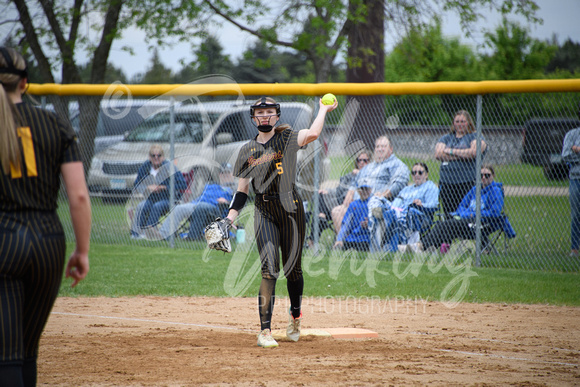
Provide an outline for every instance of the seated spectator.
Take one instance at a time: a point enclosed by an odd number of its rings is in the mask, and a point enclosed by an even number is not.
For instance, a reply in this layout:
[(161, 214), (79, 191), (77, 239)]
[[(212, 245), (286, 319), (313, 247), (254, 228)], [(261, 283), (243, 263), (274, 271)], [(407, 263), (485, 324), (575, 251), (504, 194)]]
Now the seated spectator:
[[(402, 189), (392, 202), (380, 197), (379, 204), (370, 215), (375, 218), (375, 223), (381, 222), (384, 226), (384, 231), (380, 230), (380, 227), (376, 227), (377, 232), (371, 235), (371, 241), (373, 245), (373, 251), (397, 251), (398, 245), (418, 242), (420, 232), (425, 231), (432, 223), (433, 216), (439, 205), (439, 189), (432, 181), (428, 180), (429, 172), (427, 165), (423, 163), (415, 163), (412, 168), (412, 173), (413, 184)], [(390, 242), (383, 246), (383, 241)], [(373, 197), (371, 201), (379, 198)]]
[(220, 183), (211, 182), (206, 185), (202, 194), (188, 203), (177, 205), (169, 216), (163, 222), (159, 230), (159, 238), (166, 239), (177, 231), (184, 220), (189, 218), (190, 226), (186, 239), (193, 240), (204, 240), (204, 228), (218, 217), (226, 217), (228, 208), (233, 196), (232, 183), (234, 179), (232, 172), (232, 166), (229, 164), (222, 164), (219, 177)]
[[(343, 203), (346, 195), (353, 181), (360, 170), (370, 162), (371, 152), (367, 150), (362, 150), (358, 152), (354, 165), (354, 169), (349, 173), (340, 178), (338, 186), (333, 189), (322, 189), (318, 191), (319, 197), (319, 219), (318, 240), (323, 231), (330, 227), (331, 213), (332, 208), (336, 207), (339, 203)], [(308, 245), (311, 246), (314, 240), (314, 227), (311, 227), (311, 231), (307, 241)]]
[[(401, 190), (407, 185), (409, 173), (408, 167), (399, 159), (393, 153), (393, 148), (389, 140), (386, 136), (380, 136), (375, 140), (374, 161), (361, 169), (355, 178), (348, 191), (342, 204), (336, 207), (332, 211), (332, 218), (337, 234), (339, 233), (343, 218), (350, 204), (353, 200), (358, 198), (356, 191), (359, 179), (366, 179), (372, 187), (371, 195), (379, 197), (384, 197), (391, 200), (395, 198)], [(373, 225), (371, 221), (368, 228), (372, 231)]]
[(342, 222), (342, 224), (333, 247), (336, 249), (352, 249), (360, 251), (368, 251), (369, 247), (369, 243), (368, 220), (367, 216), (368, 212), (368, 201), (372, 191), (371, 185), (368, 180), (359, 180), (357, 192), (360, 198), (350, 203)]
[(153, 144), (150, 149), (149, 154), (149, 159), (142, 164), (138, 171), (134, 186), (136, 191), (144, 195), (145, 200), (138, 204), (131, 231), (132, 238), (137, 239), (142, 238), (144, 229), (157, 224), (160, 217), (169, 211), (170, 207), (170, 190), (169, 188), (171, 175), (174, 175), (174, 183), (175, 201), (180, 200), (182, 193), (187, 187), (183, 174), (176, 169), (175, 166), (164, 159), (164, 151), (161, 145)]
[[(463, 199), (456, 211), (450, 214), (452, 217), (441, 222), (436, 223), (432, 230), (419, 242), (414, 246), (411, 245), (411, 249), (415, 251), (421, 251), (425, 249), (439, 249), (442, 244), (451, 244), (453, 240), (457, 238), (466, 239), (475, 239), (476, 235), (476, 187), (473, 187)], [(482, 184), (481, 195), (481, 222), (483, 231), (490, 224), (500, 217), (503, 209), (504, 199), (502, 184), (494, 181), (495, 173), (492, 166), (484, 166), (481, 170), (481, 180)], [(487, 233), (482, 232), (482, 246), (487, 246), (488, 242)]]

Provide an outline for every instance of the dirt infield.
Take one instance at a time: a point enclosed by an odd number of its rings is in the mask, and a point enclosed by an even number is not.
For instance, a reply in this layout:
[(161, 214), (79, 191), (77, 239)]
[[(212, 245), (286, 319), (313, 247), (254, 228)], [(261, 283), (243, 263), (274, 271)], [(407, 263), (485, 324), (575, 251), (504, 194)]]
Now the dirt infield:
[[(277, 349), (263, 349), (256, 346), (258, 319), (255, 298), (143, 298), (59, 298), (43, 335), (38, 366), (38, 385), (87, 386), (172, 386), (217, 385), (265, 386), (344, 385), (506, 385), (527, 386), (580, 385), (580, 309), (537, 305), (462, 304), (451, 309), (438, 302), (418, 300), (341, 299), (305, 298), (303, 327), (316, 329), (350, 327), (370, 329), (380, 334), (376, 339), (338, 339), (308, 336), (295, 343), (281, 341)], [(273, 324), (274, 329), (285, 328), (288, 299), (277, 299)]]

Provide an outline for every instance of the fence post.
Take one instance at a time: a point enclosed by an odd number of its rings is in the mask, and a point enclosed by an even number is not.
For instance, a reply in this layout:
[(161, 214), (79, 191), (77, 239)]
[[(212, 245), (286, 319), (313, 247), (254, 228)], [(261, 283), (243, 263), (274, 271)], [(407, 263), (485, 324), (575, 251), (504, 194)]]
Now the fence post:
[(476, 127), (476, 252), (475, 250), (476, 256), (475, 265), (480, 267), (481, 251), (481, 177), (482, 155), (481, 143), (482, 141), (482, 95), (478, 93), (477, 98)]
[[(175, 135), (174, 112), (174, 96), (170, 96), (170, 105), (169, 109), (170, 113), (170, 157), (171, 163), (169, 171), (170, 173), (170, 201), (169, 216), (168, 220), (170, 225), (173, 226), (174, 222), (173, 218), (175, 213), (171, 210), (175, 207), (175, 174), (173, 173), (176, 168), (174, 164), (175, 154), (174, 139)], [(175, 232), (171, 232), (169, 239), (169, 244), (171, 248), (175, 248), (175, 243), (174, 236)], [(173, 227), (169, 228), (173, 231)]]

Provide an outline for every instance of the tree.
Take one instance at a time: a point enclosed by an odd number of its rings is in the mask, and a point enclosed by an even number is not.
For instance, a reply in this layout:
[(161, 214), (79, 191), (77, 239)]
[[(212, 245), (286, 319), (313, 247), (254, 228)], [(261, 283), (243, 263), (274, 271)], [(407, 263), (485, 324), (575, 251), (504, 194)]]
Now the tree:
[[(112, 64), (108, 62), (105, 76), (104, 83), (111, 83), (116, 82), (127, 83), (128, 80), (126, 75), (121, 68), (116, 67)], [(91, 71), (90, 63), (88, 63), (83, 65), (79, 65), (79, 70), (83, 83), (89, 83)]]
[(176, 83), (187, 83), (206, 75), (213, 74), (220, 74), (232, 76), (233, 65), (228, 55), (223, 53), (223, 47), (216, 36), (209, 35), (205, 39), (194, 53), (196, 59), (186, 66), (176, 75), (174, 79)]
[[(476, 81), (484, 79), (483, 67), (477, 54), (472, 47), (461, 43), (458, 37), (444, 38), (441, 28), (441, 22), (437, 17), (432, 24), (414, 28), (399, 42), (387, 56), (385, 60), (385, 82), (426, 82), (449, 81)], [(416, 96), (403, 96), (387, 100), (388, 115), (398, 115), (401, 125), (424, 124), (447, 124), (459, 107), (472, 111), (476, 107), (466, 105), (471, 99), (453, 95), (443, 95), (435, 98), (421, 99), (421, 105), (429, 104), (429, 109), (414, 109)]]
[(142, 83), (147, 84), (167, 84), (172, 82), (172, 71), (163, 64), (160, 59), (158, 49), (155, 49), (152, 56), (151, 60), (151, 64), (143, 76)]
[(486, 73), (489, 79), (513, 80), (524, 79), (533, 79), (544, 78), (544, 70), (551, 60), (556, 50), (555, 46), (530, 37), (528, 29), (522, 27), (517, 23), (509, 21), (504, 17), (501, 25), (496, 28), (494, 32), (487, 32), (484, 34), (485, 38), (485, 46), (493, 50), (492, 54), (483, 58), (487, 68)]
[(242, 58), (238, 61), (238, 65), (233, 69), (233, 76), (236, 81), (240, 83), (272, 83), (277, 82), (279, 83), (287, 81), (287, 73), (283, 71), (279, 59), (277, 50), (270, 47), (264, 42), (256, 41), (250, 48), (243, 53)]
[[(218, 1), (204, 0), (200, 5), (208, 8), (228, 22), (270, 44), (293, 49), (304, 54), (314, 63), (316, 82), (326, 82), (332, 65), (340, 51), (345, 49), (347, 42), (351, 48), (347, 59), (348, 67), (358, 68), (362, 62), (377, 54), (379, 61), (384, 42), (380, 37), (384, 22), (388, 25), (394, 38), (394, 31), (411, 29), (428, 23), (443, 12), (452, 11), (459, 15), (461, 25), (468, 35), (474, 22), (482, 18), (481, 9), (486, 8), (496, 9), (502, 14), (520, 14), (530, 21), (535, 22), (539, 20), (535, 16), (538, 7), (533, 0), (474, 0), (431, 2), (420, 0), (389, 0), (383, 1), (361, 0), (328, 0), (324, 2), (317, 0), (288, 0), (281, 5), (275, 2), (277, 9), (273, 9), (272, 2), (256, 0), (237, 6), (227, 1)], [(375, 77), (378, 81), (382, 81), (380, 75)], [(382, 71), (378, 65), (374, 70)], [(356, 27), (362, 32), (357, 34)], [(355, 73), (362, 75), (361, 70)]]
[[(461, 1), (449, 0), (438, 2), (419, 0), (387, 0), (383, 1), (363, 0), (328, 0), (324, 2), (317, 0), (291, 0), (284, 2), (276, 13), (269, 7), (273, 2), (255, 0), (237, 8), (224, 1), (216, 2), (204, 0), (204, 4), (228, 22), (270, 44), (291, 48), (306, 55), (313, 63), (317, 82), (327, 82), (332, 65), (340, 51), (348, 44), (347, 61), (347, 82), (355, 82), (384, 81), (382, 61), (384, 41), (384, 22), (394, 31), (399, 29), (408, 30), (427, 24), (435, 17), (443, 12), (452, 11), (459, 15), (462, 28), (468, 36), (474, 22), (482, 17), (481, 8), (497, 9), (502, 15), (515, 13), (523, 16), (528, 20), (534, 22), (538, 21), (535, 14), (539, 7), (531, 0), (465, 0)], [(354, 124), (353, 137), (358, 138), (373, 138), (367, 134), (361, 136), (359, 132), (372, 128), (377, 132), (384, 131), (385, 113), (381, 97), (371, 97), (363, 101)], [(272, 20), (254, 28), (260, 17), (267, 14), (274, 15), (266, 20)]]
[[(364, 0), (360, 2), (350, 1), (349, 6), (349, 13), (365, 20), (365, 22), (353, 23), (348, 30), (348, 40), (346, 81), (356, 83), (380, 82), (384, 81), (384, 74), (385, 54), (384, 50), (385, 18), (385, 5), (384, 1)], [(375, 139), (384, 133), (383, 123), (386, 117), (384, 106), (384, 98), (380, 96), (357, 96), (356, 99), (360, 102), (359, 111), (354, 120), (352, 129), (350, 133), (350, 141), (362, 140), (368, 149), (373, 149)]]
[(478, 56), (472, 47), (461, 43), (458, 37), (447, 38), (443, 36), (440, 19), (435, 19), (433, 24), (415, 28), (397, 44), (387, 56), (385, 62), (385, 82), (425, 82), (448, 81), (478, 81), (484, 78)]
[(567, 39), (562, 46), (558, 47), (552, 59), (548, 64), (545, 69), (548, 74), (556, 71), (568, 71), (571, 73), (580, 73), (580, 43), (574, 42), (570, 39)]
[[(194, 1), (178, 2), (169, 2), (162, 0), (51, 0), (10, 0), (14, 7), (13, 11), (19, 15), (13, 21), (20, 24), (14, 29), (14, 39), (25, 43), (23, 49), (33, 53), (40, 76), (39, 82), (53, 83), (57, 80), (52, 72), (60, 68), (60, 78), (62, 83), (82, 83), (81, 68), (76, 58), (88, 59), (90, 71), (89, 83), (105, 83), (108, 59), (113, 41), (121, 36), (123, 30), (130, 26), (136, 26), (146, 32), (147, 42), (153, 42), (157, 45), (169, 44), (173, 41), (184, 41), (201, 34), (207, 22), (207, 17)], [(82, 154), (86, 161), (92, 160), (100, 98), (79, 98), (80, 121), (81, 125), (79, 139)], [(67, 117), (68, 104), (65, 97), (51, 100), (59, 114)], [(90, 162), (85, 162), (85, 172), (90, 168)]]
[(214, 3), (209, 0), (204, 0), (204, 4), (226, 21), (255, 36), (267, 44), (290, 48), (304, 54), (313, 63), (316, 82), (323, 82), (327, 81), (331, 72), (332, 64), (345, 43), (348, 29), (351, 25), (346, 6), (342, 0), (329, 0), (322, 2), (315, 0), (302, 1), (298, 0), (285, 1), (278, 14), (268, 17), (273, 22), (262, 25), (257, 28), (251, 28), (261, 16), (275, 13), (270, 7), (271, 2), (259, 1), (246, 2), (238, 8), (229, 5), (224, 2)]

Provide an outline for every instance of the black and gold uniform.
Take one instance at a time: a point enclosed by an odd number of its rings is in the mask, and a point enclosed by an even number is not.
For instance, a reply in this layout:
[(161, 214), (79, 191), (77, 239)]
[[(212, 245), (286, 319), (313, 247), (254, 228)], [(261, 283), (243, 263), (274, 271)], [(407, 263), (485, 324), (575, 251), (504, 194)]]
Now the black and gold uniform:
[(60, 170), (62, 163), (81, 161), (74, 131), (55, 115), (26, 103), (17, 103), (15, 107), (22, 125), (17, 130), (22, 152), (20, 168), (12, 166), (10, 174), (0, 173), (0, 365), (23, 364), (23, 374), (36, 375), (36, 360), (39, 340), (59, 290), (65, 263), (65, 238), (62, 226), (56, 214), (58, 192), (60, 188)]
[(259, 306), (262, 329), (269, 329), (274, 303), (275, 284), (280, 272), (280, 251), (291, 304), (291, 313), (297, 318), (300, 314), (303, 280), (301, 264), (302, 249), (305, 237), (305, 216), (302, 201), (294, 186), (295, 181), (297, 152), (299, 148), (297, 140), (298, 133), (289, 128), (277, 133), (264, 145), (253, 139), (241, 148), (234, 169), (234, 174), (238, 177), (250, 179), (256, 196), (254, 225), (257, 245), (260, 254), (262, 278), (260, 289)]

